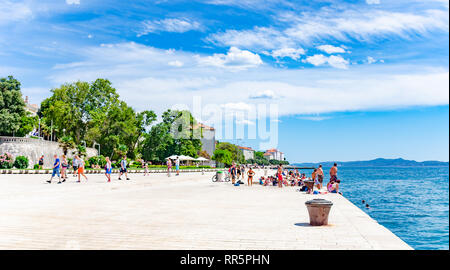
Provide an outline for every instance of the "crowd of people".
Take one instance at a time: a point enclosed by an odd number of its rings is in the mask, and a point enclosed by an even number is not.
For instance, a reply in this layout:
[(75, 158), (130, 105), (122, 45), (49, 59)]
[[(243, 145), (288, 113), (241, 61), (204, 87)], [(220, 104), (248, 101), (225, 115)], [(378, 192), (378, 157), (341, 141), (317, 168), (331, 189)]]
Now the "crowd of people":
[[(278, 165), (275, 175), (268, 175), (268, 167), (258, 167), (258, 169), (263, 169), (264, 175), (259, 178), (259, 184), (265, 186), (277, 186), (281, 188), (284, 186), (299, 186), (301, 191), (307, 191), (312, 193), (315, 187), (318, 192), (325, 192), (342, 194), (339, 190), (340, 181), (337, 177), (337, 164), (335, 163), (329, 172), (330, 178), (325, 187), (323, 186), (324, 174), (322, 165), (314, 169), (310, 177), (306, 177), (306, 173), (300, 173), (298, 169), (293, 170), (285, 169), (282, 165)], [(252, 185), (255, 172), (252, 166), (244, 165), (237, 165), (234, 161), (228, 171), (233, 185), (245, 184), (240, 180), (244, 180), (247, 173), (247, 182), (248, 186)], [(306, 181), (313, 182), (312, 188), (308, 188)]]
[[(54, 162), (52, 168), (52, 175), (50, 179), (45, 182), (51, 183), (54, 177), (58, 176), (58, 184), (64, 183), (68, 178), (67, 172), (70, 166), (66, 157), (66, 155), (62, 155), (59, 158), (55, 153), (54, 158)], [(85, 161), (77, 155), (75, 155), (72, 161), (73, 177), (77, 177), (78, 180), (75, 182), (81, 182), (81, 177), (83, 177), (87, 182), (88, 178), (84, 173), (85, 169)], [(130, 180), (127, 173), (127, 161), (126, 156), (123, 156), (120, 162), (119, 176), (117, 180), (122, 180), (121, 177), (125, 175), (126, 180)], [(107, 157), (105, 157), (106, 163), (104, 167), (107, 182), (111, 182), (112, 166), (111, 160)], [(43, 165), (43, 155), (39, 160), (39, 167), (41, 168)], [(146, 171), (148, 174), (148, 165), (146, 165), (147, 170)]]
[[(300, 191), (307, 191), (312, 193), (315, 187), (319, 193), (324, 190), (323, 185), (324, 173), (321, 165), (313, 170), (311, 177), (307, 177), (305, 173), (300, 173), (298, 169), (293, 170), (289, 170), (278, 164), (275, 175), (268, 175), (268, 168), (256, 166), (257, 169), (263, 169), (264, 175), (259, 178), (259, 184), (265, 186), (277, 186), (281, 188), (284, 186), (296, 186), (300, 187)], [(234, 161), (228, 171), (233, 185), (237, 185), (244, 184), (243, 180), (247, 177), (247, 186), (253, 186), (253, 178), (256, 174), (254, 170), (255, 166), (245, 165), (237, 165)], [(60, 159), (55, 153), (52, 171), (52, 176), (46, 183), (51, 183), (54, 177), (58, 177), (58, 184), (64, 183), (67, 179), (67, 172), (70, 165), (65, 155), (61, 155)], [(325, 192), (336, 193), (342, 194), (339, 190), (340, 181), (337, 177), (338, 168), (336, 162), (329, 172), (330, 179), (326, 186)], [(81, 176), (87, 181), (88, 177), (84, 174), (85, 166), (85, 161), (76, 154), (72, 160), (73, 176), (78, 178), (77, 182), (81, 182)], [(127, 171), (127, 159), (124, 155), (120, 161), (118, 180), (122, 180), (121, 176), (125, 176), (125, 180), (130, 180)], [(167, 168), (167, 176), (171, 177), (172, 164), (175, 164), (176, 175), (180, 174), (180, 161), (178, 157), (173, 161), (168, 158), (166, 162)], [(107, 182), (111, 182), (111, 176), (113, 167), (110, 158), (106, 157), (106, 163), (104, 167)], [(143, 162), (144, 176), (149, 174), (147, 162)], [(43, 155), (39, 160), (39, 166), (43, 166)], [(305, 184), (307, 181), (313, 182), (313, 186)]]

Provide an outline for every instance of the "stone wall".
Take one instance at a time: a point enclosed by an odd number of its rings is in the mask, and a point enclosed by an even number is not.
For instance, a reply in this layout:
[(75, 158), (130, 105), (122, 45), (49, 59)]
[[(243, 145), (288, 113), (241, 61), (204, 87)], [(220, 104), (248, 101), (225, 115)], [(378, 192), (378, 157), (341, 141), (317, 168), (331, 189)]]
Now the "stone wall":
[[(29, 138), (9, 137), (0, 136), (0, 153), (5, 153), (7, 152), (12, 154), (14, 158), (18, 156), (27, 156), (29, 160), (29, 168), (33, 168), (34, 164), (37, 164), (39, 159), (41, 155), (44, 155), (44, 167), (48, 168), (52, 166), (54, 161), (53, 156), (55, 153), (60, 157), (63, 153), (62, 149), (59, 147), (59, 143), (55, 142)], [(87, 148), (86, 151), (87, 153), (87, 157), (96, 156), (98, 153), (97, 149), (91, 148)], [(72, 151), (69, 150), (67, 157), (69, 158), (73, 158)]]

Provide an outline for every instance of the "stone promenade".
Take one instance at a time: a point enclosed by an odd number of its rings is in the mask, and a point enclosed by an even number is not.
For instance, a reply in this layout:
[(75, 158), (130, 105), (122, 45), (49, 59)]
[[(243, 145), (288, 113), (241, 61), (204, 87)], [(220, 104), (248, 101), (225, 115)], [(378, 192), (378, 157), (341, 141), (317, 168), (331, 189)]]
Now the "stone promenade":
[[(198, 173), (184, 173), (179, 176), (168, 177), (160, 172), (145, 177), (141, 174), (130, 174), (131, 181), (119, 181), (115, 175), (112, 183), (106, 183), (104, 175), (88, 175), (88, 182), (76, 183), (73, 176), (64, 184), (45, 184), (50, 175), (0, 175), (0, 249), (336, 249), (340, 250), (367, 249), (411, 249), (407, 244), (340, 195), (333, 194), (319, 195), (310, 195), (299, 192), (293, 187), (264, 187), (259, 185), (234, 187), (229, 183), (211, 183), (212, 171), (204, 174)], [(310, 227), (305, 201), (313, 198), (325, 198), (333, 202), (328, 226)]]

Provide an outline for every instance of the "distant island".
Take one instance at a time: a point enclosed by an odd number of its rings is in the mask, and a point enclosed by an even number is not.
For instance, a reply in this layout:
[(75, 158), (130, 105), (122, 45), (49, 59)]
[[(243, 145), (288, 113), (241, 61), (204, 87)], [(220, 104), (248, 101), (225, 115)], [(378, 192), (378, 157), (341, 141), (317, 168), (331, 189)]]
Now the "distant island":
[[(412, 160), (407, 160), (400, 158), (394, 159), (390, 159), (378, 158), (373, 160), (361, 161), (349, 161), (345, 162), (337, 161), (335, 162), (338, 163), (338, 166), (347, 167), (429, 167), (433, 166), (448, 167), (450, 162), (434, 161), (427, 161), (419, 162)], [(309, 163), (296, 163), (291, 165), (297, 166), (306, 167), (317, 167), (320, 163), (325, 167), (329, 167), (333, 166), (334, 161), (325, 161), (327, 162)]]

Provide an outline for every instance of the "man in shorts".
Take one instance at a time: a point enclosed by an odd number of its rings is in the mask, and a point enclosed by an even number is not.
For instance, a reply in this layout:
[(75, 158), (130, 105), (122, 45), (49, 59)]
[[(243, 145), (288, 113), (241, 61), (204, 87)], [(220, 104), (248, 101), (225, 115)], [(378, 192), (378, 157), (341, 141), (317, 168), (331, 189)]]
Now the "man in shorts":
[(233, 185), (235, 184), (237, 171), (236, 169), (236, 165), (233, 161), (231, 168), (230, 169), (230, 174), (232, 179), (232, 183)]
[(127, 163), (126, 156), (123, 156), (123, 158), (120, 162), (120, 167), (121, 165), (120, 172), (118, 180), (122, 180), (121, 177), (124, 173), (125, 174), (126, 180), (130, 180), (130, 178), (128, 178), (127, 173)]
[(56, 154), (54, 155), (55, 161), (53, 167), (52, 175), (51, 179), (47, 181), (47, 183), (51, 183), (52, 180), (55, 175), (57, 175), (59, 179), (58, 184), (61, 184), (60, 167), (60, 160)]
[(79, 163), (78, 162), (78, 155), (75, 155), (75, 156), (72, 162), (73, 170), (73, 176), (76, 177), (78, 172)]
[(323, 183), (323, 179), (324, 175), (321, 163), (318, 168), (316, 173), (318, 178), (319, 185), (319, 189), (322, 189)]
[(337, 173), (338, 169), (337, 167), (337, 163), (334, 163), (333, 167), (330, 170), (330, 181), (336, 181), (337, 179)]
[(44, 161), (44, 155), (42, 155), (39, 159), (39, 169), (43, 169)]

